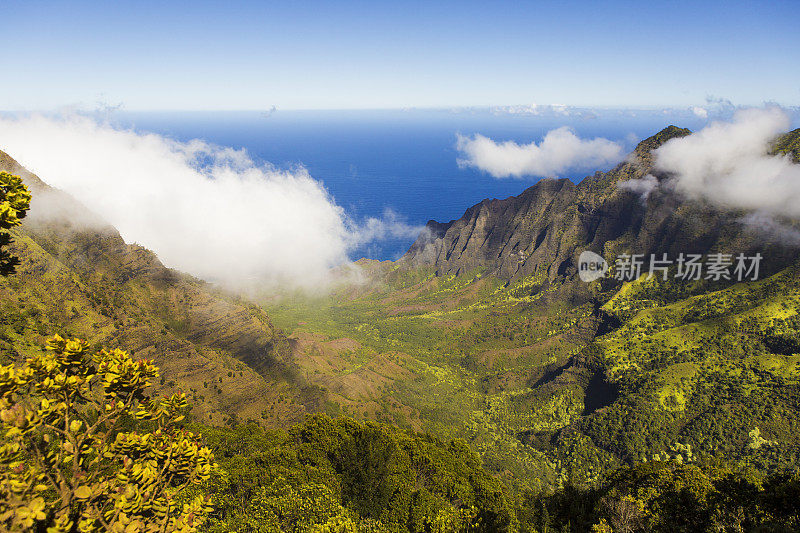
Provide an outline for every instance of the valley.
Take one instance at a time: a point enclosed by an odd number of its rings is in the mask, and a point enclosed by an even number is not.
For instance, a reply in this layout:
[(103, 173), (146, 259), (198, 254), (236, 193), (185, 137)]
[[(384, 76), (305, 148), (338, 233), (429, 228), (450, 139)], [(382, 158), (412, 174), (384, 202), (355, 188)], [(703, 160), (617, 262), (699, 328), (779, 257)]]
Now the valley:
[[(517, 490), (541, 491), (571, 483), (585, 484), (618, 467), (691, 446), (695, 457), (724, 455), (745, 462), (765, 460), (752, 455), (748, 435), (756, 429), (783, 436), (784, 447), (769, 460), (791, 463), (798, 452), (794, 406), (798, 381), (796, 348), (774, 349), (778, 346), (796, 346), (799, 279), (794, 251), (762, 242), (740, 225), (697, 223), (698, 211), (710, 221), (707, 208), (689, 204), (666, 210), (675, 198), (652, 198), (646, 207), (616, 186), (621, 178), (638, 179), (649, 173), (647, 153), (660, 143), (684, 130), (668, 129), (641, 144), (636, 158), (607, 173), (588, 178), (577, 188), (594, 189), (595, 208), (566, 205), (552, 211), (538, 198), (551, 194), (545, 185), (531, 187), (521, 198), (481, 203), (448, 228), (466, 226), (449, 238), (453, 230), (430, 222), (432, 241), (419, 240), (399, 262), (359, 262), (370, 281), (359, 287), (344, 286), (323, 297), (289, 294), (269, 299), (264, 308), (291, 340), (296, 361), (307, 379), (322, 388), (327, 414), (374, 419), (466, 441), (481, 454), (486, 465)], [(758, 282), (660, 280), (643, 278), (628, 284), (606, 278), (590, 285), (577, 280), (572, 255), (599, 242), (607, 258), (617, 249), (676, 250), (679, 244), (704, 253), (729, 247), (761, 250), (767, 257), (766, 273), (773, 276)], [(608, 226), (609, 203), (632, 221)], [(495, 226), (490, 222), (497, 212), (509, 220)], [(742, 375), (749, 376), (733, 391), (728, 387)], [(513, 253), (503, 252), (511, 241), (519, 243)], [(731, 413), (760, 413), (749, 418)], [(578, 220), (563, 220), (572, 211)], [(596, 227), (587, 230), (587, 217)]]
[[(533, 528), (535, 524), (596, 523), (599, 510), (548, 518), (563, 500), (593, 508), (620, 492), (619, 480), (653, 467), (680, 485), (684, 475), (700, 475), (717, 492), (719, 476), (750, 474), (741, 483), (776, 483), (774, 490), (786, 490), (786, 472), (794, 472), (800, 447), (800, 266), (796, 249), (756, 233), (734, 213), (684, 199), (664, 189), (644, 199), (622, 184), (652, 175), (651, 150), (689, 132), (671, 127), (642, 142), (632, 156), (608, 173), (596, 173), (576, 185), (566, 180), (544, 180), (517, 197), (481, 202), (450, 223), (431, 222), (405, 256), (394, 262), (362, 259), (325, 291), (269, 290), (239, 295), (164, 266), (150, 250), (124, 242), (117, 231), (63, 192), (51, 188), (3, 153), (0, 168), (21, 175), (35, 197), (30, 216), (12, 234), (11, 252), (20, 259), (15, 274), (0, 279), (0, 351), (9, 364), (40, 356), (47, 338), (54, 333), (129, 352), (132, 357), (152, 359), (164, 372), (154, 387), (155, 394), (185, 393), (190, 407), (188, 423), (218, 449), (227, 475), (209, 480), (208, 490), (225, 503), (209, 532), (247, 523), (254, 510), (227, 494), (262, 494), (267, 510), (295, 504), (307, 496), (280, 499), (287, 489), (309, 491), (309, 506), (328, 500), (336, 520), (351, 520), (357, 530), (409, 530), (400, 525), (420, 511), (416, 504), (368, 503), (362, 490), (374, 482), (389, 494), (397, 481), (380, 469), (415, 459), (396, 450), (427, 450), (450, 476), (467, 476), (471, 484), (464, 496), (484, 506), (473, 512), (445, 495), (454, 488), (432, 484), (424, 466), (414, 463), (424, 493), (437, 502), (410, 530), (426, 530), (431, 520), (452, 520), (456, 531), (472, 520), (488, 531)], [(588, 248), (612, 264), (618, 252), (710, 254), (731, 251), (763, 254), (762, 278), (757, 281), (705, 278), (683, 280), (670, 269), (667, 278), (643, 276), (628, 282), (609, 276), (587, 283), (578, 278), (577, 255)], [(800, 133), (797, 129), (776, 142), (776, 150), (794, 146)], [(276, 457), (308, 453), (316, 458), (283, 465)], [(327, 485), (319, 470), (334, 470), (338, 486)], [(463, 454), (471, 471), (455, 466)], [(655, 505), (649, 496), (639, 495), (642, 505)], [(616, 521), (618, 511), (604, 513)]]
[(0, 533), (800, 533), (800, 91), (800, 2), (588, 2), (351, 2), (135, 2), (3, 0), (0, 101)]

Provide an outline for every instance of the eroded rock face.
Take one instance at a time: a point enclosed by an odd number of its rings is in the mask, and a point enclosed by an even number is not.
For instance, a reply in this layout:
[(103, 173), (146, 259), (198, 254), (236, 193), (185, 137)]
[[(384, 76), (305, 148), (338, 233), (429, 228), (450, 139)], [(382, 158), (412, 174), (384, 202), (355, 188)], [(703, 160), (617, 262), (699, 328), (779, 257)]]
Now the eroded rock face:
[[(400, 261), (411, 267), (431, 267), (440, 275), (460, 274), (480, 269), (507, 280), (538, 274), (549, 283), (560, 281), (570, 283), (576, 280), (578, 257), (583, 250), (592, 250), (612, 262), (618, 253), (669, 255), (674, 258), (681, 253), (753, 253), (757, 250), (770, 257), (764, 263), (768, 273), (784, 268), (796, 256), (796, 252), (768, 242), (740, 222), (743, 213), (720, 210), (699, 201), (690, 201), (680, 197), (667, 186), (656, 187), (645, 197), (637, 189), (619, 184), (643, 180), (664, 185), (670, 178), (654, 171), (651, 151), (671, 139), (690, 135), (690, 130), (669, 126), (657, 134), (641, 142), (627, 160), (608, 172), (598, 172), (576, 185), (565, 179), (543, 179), (517, 196), (501, 200), (486, 200), (468, 209), (460, 219), (447, 223), (429, 222), (427, 228)], [(579, 283), (574, 283), (572, 293), (586, 292)]]

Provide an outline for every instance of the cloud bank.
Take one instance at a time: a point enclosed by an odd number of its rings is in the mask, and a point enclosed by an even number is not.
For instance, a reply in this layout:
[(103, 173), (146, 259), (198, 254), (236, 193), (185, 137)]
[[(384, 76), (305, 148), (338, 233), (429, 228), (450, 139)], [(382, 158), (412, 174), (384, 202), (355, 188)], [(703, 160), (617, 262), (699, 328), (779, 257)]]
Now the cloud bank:
[(83, 116), (49, 117), (35, 115), (18, 118), (0, 118), (0, 147), (49, 184), (66, 191), (117, 228), (127, 242), (136, 242), (156, 252), (164, 264), (209, 280), (240, 284), (267, 282), (307, 286), (323, 285), (331, 268), (348, 262), (348, 251), (371, 240), (388, 235), (407, 235), (418, 229), (404, 224), (394, 215), (387, 220), (371, 219), (361, 226), (352, 222), (323, 186), (300, 167), (290, 172), (256, 164), (244, 150), (218, 147), (199, 140), (180, 142), (158, 135), (118, 129)]
[(477, 168), (496, 178), (555, 177), (570, 169), (590, 169), (620, 162), (623, 157), (623, 149), (621, 145), (604, 138), (580, 139), (569, 127), (563, 127), (549, 131), (538, 145), (534, 142), (521, 145), (512, 141), (498, 142), (479, 134), (469, 137), (458, 135), (456, 146), (460, 153), (458, 161), (460, 166)]
[(715, 122), (689, 136), (671, 140), (654, 151), (656, 169), (671, 175), (670, 184), (688, 197), (705, 200), (720, 207), (751, 210), (771, 215), (800, 219), (800, 165), (794, 164), (788, 155), (769, 155), (771, 144), (776, 137), (790, 128), (790, 118), (785, 111), (777, 107), (738, 110), (729, 122)]

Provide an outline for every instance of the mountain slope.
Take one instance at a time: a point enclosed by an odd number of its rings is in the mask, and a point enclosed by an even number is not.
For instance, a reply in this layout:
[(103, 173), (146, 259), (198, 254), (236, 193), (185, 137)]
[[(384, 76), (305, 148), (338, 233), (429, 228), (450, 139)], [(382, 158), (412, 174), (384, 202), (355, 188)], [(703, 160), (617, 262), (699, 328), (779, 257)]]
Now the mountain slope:
[(95, 343), (127, 349), (136, 357), (153, 358), (163, 371), (162, 387), (188, 389), (197, 416), (208, 422), (219, 423), (238, 416), (280, 425), (298, 419), (307, 409), (297, 398), (314, 399), (313, 391), (304, 391), (286, 340), (260, 308), (228, 295), (199, 280), (164, 267), (153, 253), (139, 246), (126, 244), (116, 230), (63, 192), (52, 188), (0, 151), (0, 169), (20, 175), (34, 196), (30, 215), (15, 233), (14, 253), (22, 260), (15, 275), (0, 281), (0, 353), (7, 358), (18, 358), (41, 347), (46, 336), (55, 333), (82, 336)]
[[(347, 287), (325, 298), (286, 298), (266, 304), (269, 313), (295, 340), (296, 359), (318, 383), (361, 383), (359, 389), (332, 394), (326, 409), (360, 417), (386, 419), (441, 435), (466, 438), (482, 455), (486, 465), (511, 483), (535, 489), (594, 480), (616, 466), (660, 453), (689, 459), (685, 444), (707, 460), (727, 452), (727, 459), (755, 464), (757, 469), (785, 466), (797, 452), (798, 376), (795, 366), (800, 349), (797, 310), (799, 250), (764, 240), (739, 222), (744, 213), (725, 212), (660, 191), (643, 202), (639, 196), (617, 186), (619, 182), (643, 177), (652, 170), (652, 149), (689, 131), (671, 127), (642, 142), (630, 159), (611, 172), (594, 174), (579, 185), (563, 180), (544, 180), (517, 197), (483, 202), (467, 210), (462, 219), (445, 224), (433, 222), (400, 262), (361, 262), (374, 283), (359, 288)], [(760, 282), (654, 280), (625, 283), (611, 279), (589, 285), (576, 279), (576, 256), (586, 248), (603, 253), (610, 262), (616, 252), (651, 253), (760, 252), (764, 257)], [(750, 433), (757, 429), (776, 445), (752, 449)], [(323, 365), (318, 361), (337, 354), (351, 364)], [(371, 365), (371, 373), (360, 372), (358, 364)]]
[[(551, 283), (570, 281), (569, 291), (587, 299), (588, 286), (575, 282), (578, 255), (586, 249), (603, 255), (612, 265), (616, 255), (622, 252), (661, 256), (664, 252), (674, 259), (680, 252), (705, 254), (718, 251), (750, 254), (757, 250), (769, 258), (764, 263), (771, 274), (791, 263), (793, 251), (784, 249), (779, 243), (769, 243), (740, 222), (743, 213), (720, 210), (702, 202), (686, 200), (660, 186), (643, 200), (638, 193), (619, 184), (653, 175), (660, 180), (665, 178), (654, 171), (651, 151), (671, 139), (690, 135), (690, 130), (670, 126), (641, 142), (627, 160), (608, 172), (597, 172), (577, 185), (566, 179), (543, 179), (518, 196), (500, 200), (486, 200), (468, 209), (460, 219), (447, 223), (429, 222), (426, 229), (401, 260), (406, 267), (432, 267), (438, 275), (463, 274), (482, 268), (506, 281), (541, 274)], [(793, 131), (777, 141), (776, 151), (788, 151), (800, 135)]]
[(629, 283), (604, 306), (605, 311), (619, 317), (622, 326), (602, 336), (585, 349), (599, 360), (607, 377), (620, 389), (617, 400), (560, 430), (556, 440), (586, 435), (585, 446), (598, 448), (629, 461), (646, 460), (659, 453), (685, 455), (687, 444), (694, 459), (722, 458), (742, 462), (757, 469), (791, 466), (800, 450), (798, 437), (800, 410), (800, 262), (769, 278), (756, 282), (746, 282), (673, 301), (671, 283), (656, 278)]

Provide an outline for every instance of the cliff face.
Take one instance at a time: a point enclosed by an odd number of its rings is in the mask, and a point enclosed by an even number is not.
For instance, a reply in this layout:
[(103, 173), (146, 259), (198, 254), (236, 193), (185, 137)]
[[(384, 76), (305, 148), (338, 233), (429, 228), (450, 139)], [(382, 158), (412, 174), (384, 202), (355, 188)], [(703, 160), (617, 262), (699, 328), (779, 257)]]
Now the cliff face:
[(787, 265), (794, 253), (765, 242), (740, 223), (742, 213), (724, 212), (700, 202), (685, 200), (661, 187), (644, 199), (641, 194), (618, 185), (622, 182), (640, 180), (651, 174), (661, 181), (666, 178), (654, 172), (652, 151), (670, 139), (690, 135), (689, 130), (671, 126), (640, 143), (627, 160), (608, 172), (598, 172), (576, 185), (565, 179), (543, 179), (518, 196), (500, 200), (485, 200), (467, 210), (461, 218), (445, 224), (432, 221), (401, 260), (402, 264), (413, 267), (433, 267), (439, 275), (458, 274), (481, 268), (507, 280), (538, 274), (550, 281), (575, 279), (578, 257), (583, 250), (590, 250), (603, 255), (611, 264), (618, 253), (656, 254), (667, 253), (674, 258), (680, 253), (707, 253), (719, 250), (728, 253), (747, 253), (757, 249), (774, 259), (767, 266), (774, 272)]
[(273, 424), (289, 423), (306, 409), (290, 399), (300, 396), (303, 386), (297, 374), (287, 339), (273, 326), (268, 316), (258, 307), (223, 293), (206, 283), (165, 267), (152, 252), (135, 244), (127, 245), (116, 230), (67, 194), (51, 187), (0, 151), (0, 168), (21, 176), (33, 194), (32, 209), (16, 233), (12, 253), (22, 260), (15, 275), (0, 279), (0, 356), (6, 360), (21, 358), (42, 345), (47, 336), (57, 333), (84, 337), (94, 343), (127, 349), (136, 357), (154, 359), (161, 368), (164, 379), (161, 388), (182, 388), (189, 396), (198, 417), (221, 424), (233, 414), (241, 418), (264, 419)]

